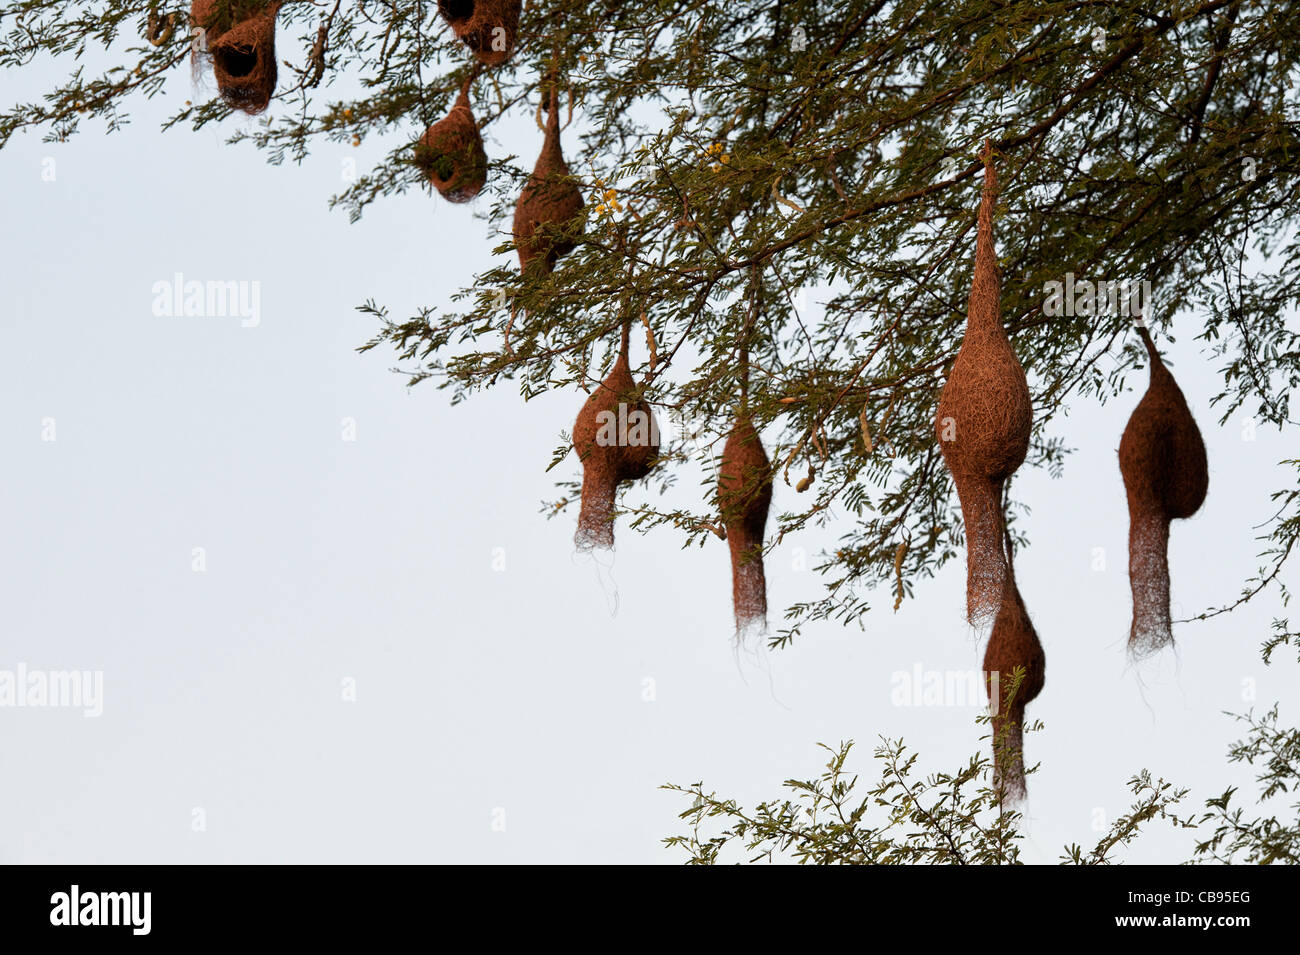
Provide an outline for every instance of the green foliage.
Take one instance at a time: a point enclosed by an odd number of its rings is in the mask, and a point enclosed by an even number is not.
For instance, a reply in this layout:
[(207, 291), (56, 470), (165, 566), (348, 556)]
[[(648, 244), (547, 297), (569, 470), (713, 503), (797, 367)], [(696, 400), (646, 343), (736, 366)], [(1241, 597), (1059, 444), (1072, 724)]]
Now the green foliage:
[(1297, 659), (1300, 660), (1300, 632), (1289, 630), (1289, 619), (1275, 619), (1272, 623), (1273, 633), (1264, 644), (1262, 650), (1262, 656), (1265, 663), (1271, 662), (1271, 656), (1280, 647), (1294, 645), (1297, 652)]
[[(842, 742), (836, 750), (822, 745), (831, 755), (824, 773), (816, 779), (785, 781), (794, 797), (762, 802), (750, 811), (705, 789), (702, 783), (664, 786), (691, 798), (692, 804), (679, 815), (691, 825), (689, 833), (665, 838), (666, 845), (686, 851), (689, 864), (714, 864), (734, 856), (737, 861), (792, 861), (804, 864), (1021, 864), (1019, 810), (999, 798), (988, 759), (977, 756), (956, 772), (917, 776), (917, 754), (907, 750), (902, 740), (883, 739), (874, 756), (881, 764), (880, 780), (864, 794), (858, 791), (858, 776), (844, 769), (854, 744)], [(1143, 770), (1127, 782), (1135, 802), (1089, 850), (1073, 843), (1062, 850), (1062, 864), (1101, 865), (1117, 863), (1120, 850), (1134, 843), (1149, 822), (1161, 821), (1183, 830), (1212, 831), (1196, 843), (1192, 863), (1259, 864), (1300, 864), (1300, 801), (1293, 802), (1283, 815), (1250, 816), (1239, 804), (1235, 787), (1207, 800), (1204, 814), (1180, 816), (1175, 810), (1189, 793)], [(1300, 793), (1300, 729), (1279, 727), (1277, 706), (1263, 717), (1235, 716), (1250, 727), (1246, 738), (1231, 747), (1228, 761), (1261, 764), (1259, 806), (1277, 796)]]
[(1237, 791), (1230, 787), (1220, 796), (1207, 801), (1208, 812), (1199, 820), (1202, 825), (1214, 825), (1213, 835), (1197, 845), (1197, 857), (1225, 863), (1264, 864), (1276, 863), (1300, 864), (1300, 729), (1278, 727), (1278, 709), (1276, 705), (1260, 719), (1250, 714), (1234, 716), (1249, 727), (1246, 738), (1233, 745), (1229, 752), (1229, 761), (1261, 766), (1257, 781), (1261, 786), (1260, 803), (1288, 793), (1297, 800), (1289, 807), (1294, 818), (1280, 821), (1276, 816), (1248, 818), (1244, 809), (1232, 803)]
[[(825, 773), (815, 780), (785, 782), (795, 798), (762, 802), (750, 812), (698, 784), (663, 787), (690, 796), (693, 804), (679, 815), (690, 823), (690, 833), (664, 839), (666, 845), (687, 851), (689, 864), (715, 864), (726, 855), (744, 855), (745, 861), (790, 861), (819, 864), (1020, 864), (1020, 815), (1015, 805), (1001, 798), (990, 760), (976, 755), (960, 771), (916, 777), (917, 756), (898, 741), (883, 739), (875, 754), (882, 766), (879, 782), (864, 795), (857, 795), (858, 777), (844, 770), (853, 743), (842, 743), (832, 754)], [(1229, 748), (1228, 762), (1260, 766), (1258, 808), (1279, 796), (1297, 798), (1282, 815), (1251, 816), (1239, 803), (1235, 786), (1206, 801), (1204, 814), (1180, 816), (1175, 810), (1190, 792), (1141, 771), (1127, 782), (1135, 802), (1089, 850), (1074, 843), (1063, 848), (1061, 864), (1102, 865), (1118, 862), (1119, 851), (1133, 844), (1148, 823), (1159, 821), (1207, 836), (1197, 841), (1190, 863), (1261, 864), (1300, 863), (1300, 729), (1279, 726), (1277, 705), (1262, 717), (1233, 714), (1249, 728), (1246, 737)], [(1282, 622), (1261, 652), (1267, 665), (1269, 654), (1279, 646), (1300, 641)]]
[[(1044, 284), (1070, 273), (1096, 280), (1150, 279), (1157, 293), (1150, 321), (1167, 336), (1186, 329), (1219, 365), (1225, 384), (1213, 399), (1224, 419), (1240, 410), (1278, 428), (1293, 428), (1288, 398), (1300, 382), (1300, 337), (1287, 322), (1300, 300), (1295, 229), (1300, 5), (1227, 1), (1008, 4), (991, 0), (791, 0), (721, 3), (680, 0), (536, 0), (525, 9), (514, 58), (476, 78), (470, 95), (493, 159), (480, 214), (504, 232), (533, 156), (505, 156), (491, 138), (504, 119), (532, 116), (543, 71), (557, 67), (575, 108), (563, 148), (588, 200), (579, 248), (551, 276), (522, 280), (507, 240), (497, 262), (452, 299), (399, 321), (372, 300), (378, 332), (363, 348), (393, 348), (413, 382), (432, 378), (457, 401), (510, 380), (523, 396), (590, 385), (604, 374), (623, 318), (644, 315), (660, 360), (635, 370), (660, 418), (679, 416), (704, 432), (703, 442), (673, 441), (651, 487), (668, 488), (681, 461), (704, 458), (728, 429), (747, 353), (751, 409), (785, 481), (811, 467), (817, 478), (806, 494), (780, 493), (772, 544), (799, 528), (835, 522), (840, 543), (821, 563), (825, 596), (790, 608), (782, 645), (812, 619), (862, 623), (875, 583), (892, 593), (896, 543), (908, 539), (903, 591), (959, 553), (962, 533), (931, 426), (942, 375), (960, 345), (971, 266), (979, 143), (992, 141), (1003, 186), (997, 222), (1005, 323), (1030, 376), (1036, 423), (1029, 463), (1059, 474), (1069, 448), (1052, 426), (1073, 401), (1114, 398), (1143, 359), (1122, 315), (1045, 316)], [(277, 161), (301, 161), (315, 145), (385, 137), (387, 156), (331, 201), (355, 217), (379, 197), (404, 193), (420, 182), (413, 142), (448, 109), (472, 62), (428, 2), (286, 3), (280, 12), (277, 57), (295, 65), (266, 116), (233, 132)], [(25, 128), (62, 140), (93, 118), (118, 129), (131, 96), (156, 97), (166, 73), (191, 56), (185, 29), (157, 48), (141, 39), (150, 11), (187, 15), (181, 3), (0, 0), (0, 67), (13, 70), (49, 55), (70, 63), (70, 76), (38, 102), (10, 104), (0, 112), (0, 147)], [(668, 524), (696, 544), (710, 536), (717, 517), (704, 494), (695, 509), (668, 509), (637, 489), (625, 504), (641, 530)], [(1267, 563), (1244, 600), (1276, 578), (1299, 533), (1293, 495), (1265, 529)], [(200, 128), (229, 114), (218, 98), (178, 108), (165, 126)], [(560, 477), (556, 514), (574, 498), (574, 484)], [(1261, 275), (1247, 265), (1249, 255), (1270, 263)], [(863, 425), (874, 435), (874, 451), (864, 454)]]
[[(937, 773), (917, 777), (917, 755), (908, 751), (902, 740), (883, 739), (874, 756), (881, 764), (880, 780), (867, 793), (857, 794), (858, 777), (843, 769), (854, 744), (845, 742), (832, 751), (825, 773), (812, 781), (788, 780), (785, 784), (795, 798), (760, 803), (751, 812), (705, 791), (702, 784), (664, 787), (688, 795), (694, 802), (680, 817), (691, 824), (690, 834), (665, 838), (665, 844), (687, 851), (689, 864), (715, 864), (728, 849), (742, 850), (746, 861), (790, 861), (813, 864), (1021, 864), (1019, 812), (999, 798), (988, 759), (976, 756), (955, 773)], [(1095, 865), (1112, 863), (1117, 849), (1130, 844), (1146, 822), (1160, 818), (1182, 827), (1190, 824), (1172, 811), (1188, 792), (1142, 772), (1128, 783), (1136, 802), (1089, 851), (1068, 845), (1061, 856), (1065, 863)]]

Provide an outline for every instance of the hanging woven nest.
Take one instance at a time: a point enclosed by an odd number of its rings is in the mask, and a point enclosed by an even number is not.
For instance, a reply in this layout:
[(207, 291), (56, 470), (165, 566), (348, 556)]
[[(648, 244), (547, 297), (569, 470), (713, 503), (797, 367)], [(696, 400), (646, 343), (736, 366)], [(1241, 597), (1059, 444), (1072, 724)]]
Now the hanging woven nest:
[(480, 133), (471, 110), (466, 87), (460, 93), (448, 115), (428, 128), (416, 146), (416, 163), (429, 181), (446, 200), (456, 203), (472, 200), (485, 185), (487, 174), (487, 158)]
[(521, 0), (438, 0), (439, 13), (452, 29), (454, 33), (474, 54), (479, 61), (488, 66), (496, 66), (509, 58), (515, 45), (521, 10)]
[[(1026, 791), (1023, 751), (1023, 728), (1025, 707), (1041, 693), (1045, 682), (1045, 655), (1015, 582), (1013, 570), (1005, 578), (1003, 593), (984, 658), (986, 686), (993, 712), (992, 729), (996, 787), (1009, 802), (1022, 799)], [(1016, 668), (1023, 668), (1024, 675), (1018, 687), (1013, 689)]]
[(720, 466), (718, 486), (719, 501), (731, 556), (734, 606), (737, 635), (766, 626), (767, 603), (763, 551), (766, 524), (772, 498), (772, 469), (758, 434), (748, 414), (743, 412), (737, 418), (724, 446)]
[(1145, 326), (1137, 330), (1149, 355), (1150, 377), (1148, 389), (1130, 417), (1120, 442), (1119, 459), (1130, 513), (1129, 568), (1134, 609), (1128, 648), (1133, 655), (1142, 656), (1172, 643), (1169, 575), (1167, 551), (1170, 521), (1195, 515), (1205, 498), (1208, 487), (1208, 465), (1204, 442), (1179, 386), (1161, 359)]
[(270, 2), (244, 2), (232, 0), (222, 10), (218, 0), (194, 0), (191, 9), (192, 24), (205, 30), (207, 54), (210, 58), (220, 94), (227, 104), (248, 114), (255, 115), (265, 110), (274, 95), (277, 79), (275, 44), (276, 19), (281, 3), (277, 0)]
[(644, 478), (653, 467), (659, 451), (658, 430), (649, 404), (640, 396), (630, 372), (628, 349), (630, 323), (624, 325), (619, 356), (609, 374), (587, 399), (575, 422), (572, 442), (583, 466), (581, 506), (574, 543), (580, 550), (611, 549), (614, 543), (613, 525), (616, 493), (619, 484)]
[(577, 227), (574, 221), (584, 206), (580, 189), (571, 177), (561, 151), (557, 84), (550, 85), (548, 114), (543, 148), (532, 174), (521, 192), (514, 215), (513, 232), (522, 270), (527, 272), (531, 262), (545, 274), (551, 273), (558, 258), (571, 252), (577, 245), (571, 233)]
[(936, 436), (957, 490), (962, 511), (967, 547), (967, 615), (972, 624), (983, 625), (997, 612), (1001, 602), (1006, 571), (1006, 556), (1003, 551), (1004, 516), (1001, 503), (1004, 484), (1026, 458), (1031, 430), (1032, 412), (1025, 373), (1006, 335), (1000, 316), (1000, 272), (994, 247), (992, 218), (997, 192), (996, 174), (986, 145), (985, 178), (978, 223), (975, 266), (965, 336), (941, 395), (935, 422)]

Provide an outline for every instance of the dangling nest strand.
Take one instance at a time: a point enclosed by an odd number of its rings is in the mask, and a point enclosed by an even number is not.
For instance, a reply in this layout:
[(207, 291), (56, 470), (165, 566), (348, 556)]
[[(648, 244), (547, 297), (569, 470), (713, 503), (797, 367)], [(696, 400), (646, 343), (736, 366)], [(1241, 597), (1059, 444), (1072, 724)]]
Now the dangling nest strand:
[(1128, 421), (1119, 448), (1120, 467), (1126, 491), (1130, 518), (1129, 568), (1134, 610), (1128, 647), (1134, 656), (1141, 656), (1158, 650), (1171, 643), (1170, 588), (1167, 552), (1170, 520), (1193, 516), (1204, 501), (1208, 486), (1207, 456), (1202, 437), (1176, 381), (1164, 365), (1145, 326), (1138, 329), (1149, 356), (1150, 378), (1148, 389)]
[(477, 59), (487, 66), (498, 65), (509, 58), (515, 43), (521, 11), (521, 0), (438, 0), (438, 10), (455, 34), (474, 54)]
[(248, 0), (230, 0), (224, 16), (217, 0), (193, 0), (191, 15), (194, 25), (204, 29), (207, 48), (220, 94), (227, 104), (248, 114), (255, 115), (265, 110), (274, 94), (277, 78), (275, 47), (276, 18), (281, 4), (278, 0), (271, 2), (252, 2)]
[(763, 550), (766, 523), (772, 497), (772, 470), (759, 436), (748, 414), (742, 412), (733, 426), (724, 447), (719, 474), (719, 501), (731, 556), (733, 587), (733, 603), (738, 636), (752, 629), (765, 627), (767, 608)]
[(462, 89), (450, 112), (446, 117), (429, 127), (416, 146), (416, 162), (426, 178), (446, 200), (456, 203), (466, 202), (475, 197), (485, 185), (487, 174), (487, 158), (480, 133), (471, 110), (467, 89)]
[(1003, 548), (1004, 517), (1001, 504), (1003, 485), (1026, 458), (1033, 416), (1025, 374), (1003, 328), (1000, 317), (1000, 273), (993, 241), (992, 215), (997, 193), (996, 174), (986, 145), (985, 180), (979, 214), (975, 266), (965, 336), (940, 399), (935, 426), (940, 447), (959, 495), (967, 545), (967, 615), (972, 624), (985, 624), (997, 611), (1002, 600), (1007, 563)]
[(613, 524), (616, 492), (620, 483), (642, 479), (652, 469), (659, 450), (658, 430), (649, 404), (639, 396), (630, 372), (628, 349), (630, 326), (628, 322), (623, 328), (620, 353), (614, 366), (599, 387), (588, 397), (574, 424), (573, 443), (583, 466), (581, 506), (574, 544), (581, 550), (610, 549), (614, 543)]
[(546, 274), (552, 270), (557, 259), (573, 250), (576, 244), (568, 233), (575, 227), (573, 221), (584, 206), (581, 191), (571, 178), (561, 151), (559, 121), (558, 84), (550, 82), (549, 105), (544, 144), (532, 174), (522, 190), (514, 215), (513, 231), (522, 270), (527, 271), (531, 261)]

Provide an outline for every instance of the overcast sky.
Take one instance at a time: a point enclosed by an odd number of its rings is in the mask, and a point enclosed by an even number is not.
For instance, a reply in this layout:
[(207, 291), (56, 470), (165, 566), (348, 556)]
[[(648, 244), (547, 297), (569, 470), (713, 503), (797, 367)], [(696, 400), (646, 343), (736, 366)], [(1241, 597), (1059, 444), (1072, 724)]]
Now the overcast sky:
[[(242, 118), (198, 133), (156, 130), (179, 101), (201, 95), (182, 68), (156, 102), (134, 104), (132, 126), (106, 138), (94, 124), (65, 145), (19, 136), (0, 155), (6, 212), (0, 377), (0, 433), (7, 451), (0, 479), (0, 669), (102, 671), (101, 716), (76, 708), (0, 707), (0, 862), (674, 862), (682, 856), (661, 847), (687, 803), (657, 786), (698, 781), (749, 804), (779, 794), (783, 779), (816, 775), (825, 759), (816, 742), (859, 741), (854, 767), (873, 780), (876, 737), (905, 737), (928, 770), (953, 769), (982, 747), (975, 706), (898, 706), (899, 673), (978, 670), (983, 648), (965, 626), (962, 562), (923, 582), (895, 615), (881, 592), (864, 629), (810, 625), (792, 649), (737, 658), (731, 643), (730, 568), (723, 542), (685, 551), (671, 529), (640, 537), (621, 525), (612, 571), (573, 552), (573, 513), (548, 521), (538, 508), (552, 494), (551, 453), (584, 399), (576, 390), (524, 402), (507, 388), (454, 408), (431, 383), (407, 390), (390, 351), (354, 352), (376, 329), (354, 306), (373, 296), (399, 317), (440, 303), (492, 261), (489, 225), (420, 192), (379, 202), (358, 225), (326, 207), (351, 158), (362, 171), (397, 140), (322, 146), (303, 166), (270, 167), (253, 147), (223, 144)], [(1115, 450), (1137, 392), (1100, 407), (1086, 402), (1052, 426), (1075, 449), (1062, 480), (1022, 471), (1014, 494), (1032, 507), (1016, 572), (1047, 656), (1047, 687), (1028, 712), (1047, 726), (1027, 739), (1028, 759), (1042, 761), (1026, 806), (1029, 859), (1054, 862), (1065, 842), (1088, 844), (1130, 804), (1125, 782), (1142, 767), (1193, 790), (1187, 809), (1251, 777), (1223, 757), (1240, 730), (1224, 713), (1283, 702), (1282, 717), (1296, 720), (1295, 663), (1261, 664), (1258, 648), (1279, 605), (1271, 593), (1230, 616), (1176, 628), (1177, 649), (1139, 667), (1128, 663), (1127, 515)], [(1164, 346), (1207, 442), (1211, 481), (1202, 513), (1173, 527), (1171, 555), (1175, 618), (1233, 599), (1258, 562), (1254, 527), (1271, 514), (1267, 494), (1286, 483), (1274, 462), (1296, 452), (1274, 432), (1215, 422), (1216, 368), (1198, 353), (1190, 314)], [(258, 319), (156, 315), (157, 286), (179, 273), (187, 280), (259, 283)], [(819, 594), (815, 555), (844, 526), (842, 514), (829, 533), (790, 536), (766, 563), (773, 608)], [(1183, 861), (1192, 839), (1156, 825), (1125, 858), (1137, 862)], [(534, 156), (541, 135), (523, 115), (488, 151)], [(6, 78), (6, 101), (35, 99), (59, 74), (39, 67)], [(773, 508), (790, 508), (794, 490), (780, 484)]]

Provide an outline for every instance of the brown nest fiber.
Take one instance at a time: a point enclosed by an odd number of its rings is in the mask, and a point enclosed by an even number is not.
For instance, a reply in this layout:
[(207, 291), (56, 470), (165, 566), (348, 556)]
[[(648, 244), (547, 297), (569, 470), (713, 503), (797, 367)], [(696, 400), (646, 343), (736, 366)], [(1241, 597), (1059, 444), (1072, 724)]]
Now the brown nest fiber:
[[(1004, 578), (1004, 589), (985, 654), (983, 666), (993, 715), (992, 722), (995, 776), (995, 786), (1005, 798), (1013, 801), (1024, 797), (1026, 790), (1023, 751), (1023, 727), (1025, 706), (1040, 694), (1045, 682), (1045, 655), (1014, 580), (1014, 572), (1010, 570)], [(1023, 668), (1023, 676), (1018, 687), (1013, 688), (1017, 668)]]
[(220, 94), (228, 105), (253, 116), (265, 110), (274, 94), (277, 80), (275, 41), (276, 19), (281, 3), (230, 0), (223, 11), (218, 0), (194, 0), (191, 9), (192, 22), (205, 30), (207, 48)]
[(1002, 548), (1004, 521), (1001, 502), (1004, 483), (1026, 458), (1033, 416), (1025, 374), (1000, 320), (1000, 273), (994, 248), (992, 218), (997, 191), (996, 175), (986, 146), (985, 179), (979, 215), (974, 273), (964, 339), (940, 398), (935, 425), (937, 438), (960, 499), (967, 546), (967, 614), (973, 624), (983, 623), (996, 612), (1001, 601), (1007, 560)]
[(527, 271), (530, 263), (536, 261), (545, 274), (550, 272), (558, 258), (572, 251), (577, 244), (566, 232), (573, 228), (573, 220), (584, 207), (581, 191), (571, 177), (561, 151), (559, 125), (558, 84), (550, 84), (548, 115), (543, 148), (532, 174), (522, 190), (514, 215), (513, 232), (522, 270)]
[(1133, 604), (1133, 616), (1129, 641), (1130, 652), (1138, 657), (1171, 644), (1170, 589), (1167, 550), (1170, 520), (1190, 517), (1201, 507), (1208, 489), (1207, 455), (1203, 440), (1179, 386), (1163, 363), (1145, 326), (1137, 329), (1149, 355), (1150, 379), (1147, 391), (1131, 415), (1120, 442), (1119, 458), (1130, 514), (1129, 567)]
[(719, 473), (719, 501), (731, 556), (733, 588), (733, 603), (738, 636), (753, 627), (765, 627), (767, 608), (763, 548), (766, 523), (772, 497), (772, 476), (771, 465), (750, 417), (743, 411), (736, 420), (724, 446)]
[(658, 432), (649, 404), (639, 395), (630, 371), (628, 352), (630, 322), (623, 326), (620, 354), (609, 374), (587, 399), (576, 420), (573, 433), (573, 445), (583, 465), (582, 503), (574, 542), (580, 550), (611, 549), (614, 543), (613, 524), (616, 492), (620, 483), (642, 479), (652, 469), (659, 450)]
[(471, 50), (479, 61), (488, 66), (495, 66), (508, 59), (515, 44), (521, 10), (521, 0), (438, 0), (438, 11), (458, 38)]
[(416, 146), (416, 163), (429, 181), (446, 200), (456, 203), (466, 202), (475, 197), (485, 185), (487, 174), (487, 158), (480, 133), (471, 110), (467, 89), (462, 89), (449, 114), (428, 128)]

